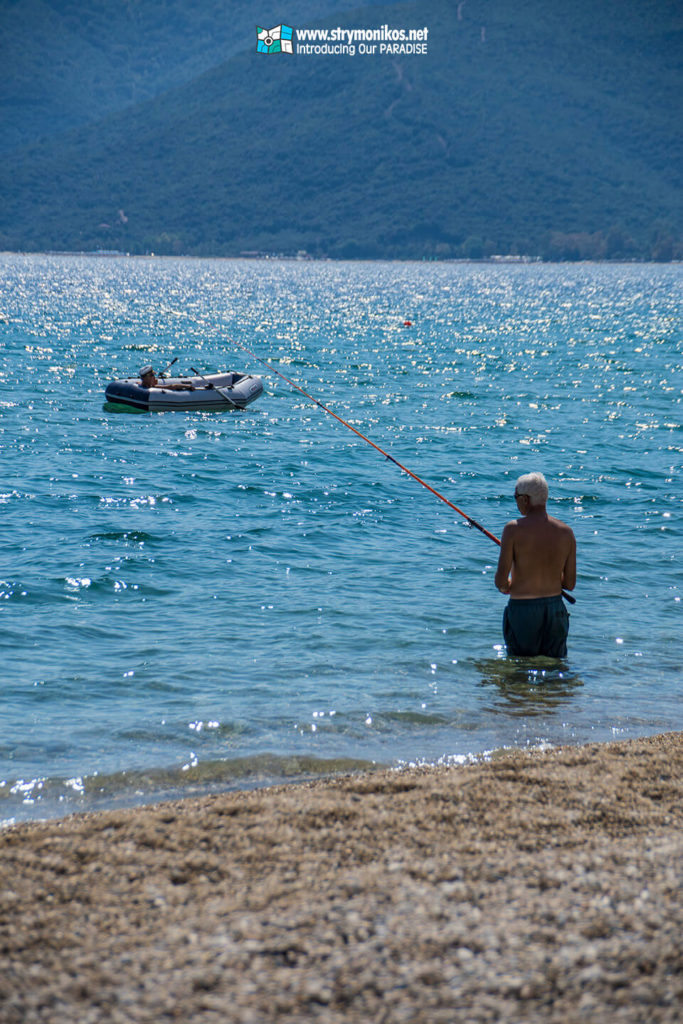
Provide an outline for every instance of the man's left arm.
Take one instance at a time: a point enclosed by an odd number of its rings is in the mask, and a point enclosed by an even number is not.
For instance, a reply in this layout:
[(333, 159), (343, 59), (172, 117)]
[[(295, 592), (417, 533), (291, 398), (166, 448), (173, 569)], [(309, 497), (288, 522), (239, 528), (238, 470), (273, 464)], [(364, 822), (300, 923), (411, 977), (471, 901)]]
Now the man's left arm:
[(563, 568), (562, 577), (562, 587), (567, 590), (573, 590), (576, 584), (576, 540), (572, 530), (569, 528), (570, 538), (570, 548)]

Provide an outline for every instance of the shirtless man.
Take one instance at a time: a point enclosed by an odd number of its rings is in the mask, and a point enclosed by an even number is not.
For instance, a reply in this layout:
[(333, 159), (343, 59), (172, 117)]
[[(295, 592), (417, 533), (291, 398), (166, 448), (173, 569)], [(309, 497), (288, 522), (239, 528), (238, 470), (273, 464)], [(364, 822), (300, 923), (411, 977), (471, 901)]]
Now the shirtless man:
[(503, 631), (508, 654), (523, 656), (544, 655), (559, 658), (566, 657), (569, 617), (561, 596), (562, 589), (572, 590), (576, 583), (576, 543), (572, 528), (547, 513), (548, 485), (542, 473), (529, 473), (518, 478), (515, 489), (515, 497), (522, 517), (508, 522), (503, 531), (499, 559), (494, 583), (501, 592), (511, 597), (503, 616)]
[(163, 380), (159, 381), (156, 376), (153, 367), (150, 365), (145, 367), (140, 371), (140, 375), (142, 386), (148, 389), (155, 387), (162, 387), (168, 390), (195, 390), (194, 386), (188, 380), (187, 384), (168, 384)]

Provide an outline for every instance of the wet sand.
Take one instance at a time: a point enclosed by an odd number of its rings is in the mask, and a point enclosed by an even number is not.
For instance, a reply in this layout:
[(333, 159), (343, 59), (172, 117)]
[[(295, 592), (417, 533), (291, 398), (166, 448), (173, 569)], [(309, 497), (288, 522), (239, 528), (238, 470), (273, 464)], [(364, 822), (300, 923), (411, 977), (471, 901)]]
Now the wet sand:
[(433, 1024), (461, 1022), (678, 1022), (683, 1012), (683, 733), (649, 739), (504, 756), (501, 760), (467, 767), (387, 771), (15, 826), (0, 834), (0, 1020), (3, 1024), (121, 1022), (397, 1022)]

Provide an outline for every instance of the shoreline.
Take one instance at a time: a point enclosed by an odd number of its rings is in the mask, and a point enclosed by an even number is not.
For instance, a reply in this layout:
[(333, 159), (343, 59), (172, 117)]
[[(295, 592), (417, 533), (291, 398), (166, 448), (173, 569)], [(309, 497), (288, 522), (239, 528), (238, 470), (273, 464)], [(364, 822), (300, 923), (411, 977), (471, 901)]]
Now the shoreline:
[(136, 252), (119, 250), (81, 250), (1, 249), (0, 256), (44, 256), (155, 260), (185, 260), (264, 263), (277, 261), (303, 263), (381, 263), (459, 265), (525, 266), (533, 265), (572, 266), (584, 264), (617, 266), (622, 265), (652, 265), (659, 266), (682, 265), (683, 258), (657, 259), (652, 257), (576, 258), (546, 258), (537, 255), (493, 254), (487, 257), (444, 257), (437, 259), (427, 259), (418, 256), (406, 257), (391, 256), (377, 257), (348, 257), (265, 251), (261, 253), (249, 251), (235, 254), (216, 254)]
[(465, 766), (392, 769), (213, 795), (11, 826), (0, 834), (0, 1023), (64, 1021), (298, 1021), (345, 1022), (562, 1021), (677, 1021), (683, 996), (683, 732), (638, 739), (524, 752)]

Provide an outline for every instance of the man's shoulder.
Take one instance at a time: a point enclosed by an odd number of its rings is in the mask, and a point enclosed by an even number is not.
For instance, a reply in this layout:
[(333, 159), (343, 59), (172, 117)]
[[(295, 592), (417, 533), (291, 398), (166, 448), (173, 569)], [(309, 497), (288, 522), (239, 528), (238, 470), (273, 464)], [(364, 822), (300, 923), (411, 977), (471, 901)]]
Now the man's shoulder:
[(569, 525), (561, 520), (553, 516), (548, 516), (548, 520), (550, 521), (553, 526), (563, 531), (573, 535), (573, 531)]
[(513, 519), (507, 522), (504, 527), (503, 532), (508, 534), (516, 531), (519, 527), (522, 519), (516, 518), (518, 519)]

